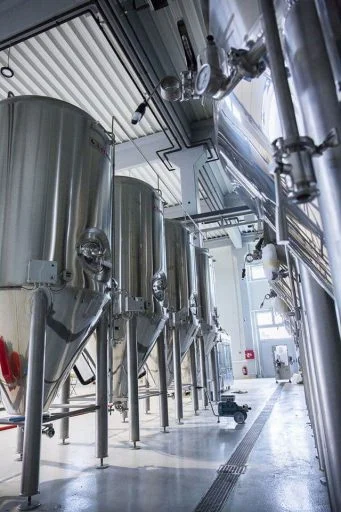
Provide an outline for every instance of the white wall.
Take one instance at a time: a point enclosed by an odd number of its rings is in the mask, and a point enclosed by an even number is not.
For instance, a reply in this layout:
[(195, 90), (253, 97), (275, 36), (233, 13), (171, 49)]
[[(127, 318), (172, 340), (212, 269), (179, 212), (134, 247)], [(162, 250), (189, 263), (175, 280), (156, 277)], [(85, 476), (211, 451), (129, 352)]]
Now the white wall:
[(225, 247), (211, 248), (210, 251), (215, 261), (216, 301), (221, 326), (231, 337), (231, 342), (234, 378), (243, 378), (242, 367), (247, 365), (249, 377), (256, 374), (254, 361), (245, 361), (245, 349), (249, 348), (253, 348), (253, 343), (247, 290), (245, 282), (241, 280), (241, 274), (245, 253), (245, 249), (237, 250), (230, 246)]

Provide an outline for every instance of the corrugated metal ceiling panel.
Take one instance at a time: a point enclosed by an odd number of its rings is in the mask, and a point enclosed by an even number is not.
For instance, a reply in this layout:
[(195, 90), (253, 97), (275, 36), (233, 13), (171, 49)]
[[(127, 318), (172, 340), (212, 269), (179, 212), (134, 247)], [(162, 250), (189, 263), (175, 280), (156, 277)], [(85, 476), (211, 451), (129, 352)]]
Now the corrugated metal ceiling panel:
[[(143, 136), (160, 131), (162, 127), (153, 112), (149, 109), (140, 123), (134, 126), (130, 121), (132, 113), (143, 99), (139, 91), (144, 89), (127, 62), (122, 62), (91, 15), (83, 15), (15, 46), (10, 49), (10, 64), (15, 74), (13, 78), (7, 79), (0, 75), (0, 95), (5, 98), (10, 89), (15, 95), (32, 94), (50, 96), (72, 103), (86, 111), (103, 125), (105, 129), (110, 130), (112, 115), (116, 118), (119, 124), (115, 131), (118, 142)], [(7, 65), (8, 51), (0, 53), (0, 65)]]

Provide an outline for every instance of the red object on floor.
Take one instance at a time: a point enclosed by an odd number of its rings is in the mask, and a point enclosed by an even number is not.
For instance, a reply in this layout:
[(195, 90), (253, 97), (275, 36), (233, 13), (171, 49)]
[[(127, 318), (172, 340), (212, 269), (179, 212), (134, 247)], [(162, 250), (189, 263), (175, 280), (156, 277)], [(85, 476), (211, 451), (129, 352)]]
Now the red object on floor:
[(11, 368), (7, 350), (7, 346), (2, 336), (0, 338), (0, 366), (3, 376), (3, 377), (7, 384), (11, 384), (15, 381), (15, 377), (13, 376)]
[(0, 426), (0, 431), (3, 431), (11, 429), (17, 428), (17, 425), (7, 425), (5, 426)]

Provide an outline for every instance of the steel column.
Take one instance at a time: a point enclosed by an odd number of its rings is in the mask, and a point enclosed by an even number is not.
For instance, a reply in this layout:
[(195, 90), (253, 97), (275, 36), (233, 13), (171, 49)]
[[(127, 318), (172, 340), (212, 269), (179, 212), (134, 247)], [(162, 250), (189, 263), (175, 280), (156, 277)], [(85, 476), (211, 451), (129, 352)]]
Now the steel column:
[(134, 314), (127, 324), (127, 359), (128, 381), (128, 399), (129, 423), (130, 441), (133, 442), (134, 448), (136, 448), (136, 442), (140, 441), (139, 420), (139, 409), (138, 386), (138, 370), (137, 347), (137, 318)]
[[(61, 421), (60, 428), (60, 438), (62, 442), (63, 445), (67, 444), (66, 441), (69, 437), (69, 417), (65, 417), (60, 420)], [(61, 403), (63, 404), (67, 404), (69, 403), (70, 395), (70, 374), (69, 374), (62, 386), (61, 395)], [(69, 412), (69, 409), (63, 409), (63, 412)]]
[(202, 399), (204, 408), (207, 408), (208, 404), (207, 391), (208, 393), (207, 386), (207, 378), (206, 359), (205, 352), (204, 339), (202, 335), (198, 337), (199, 341), (199, 345), (200, 363), (201, 376), (202, 392)]
[(321, 417), (323, 421), (326, 447), (325, 458), (325, 469), (332, 509), (336, 512), (341, 510), (341, 488), (340, 484), (341, 468), (341, 415), (340, 400), (341, 378), (341, 343), (337, 326), (337, 319), (335, 311), (334, 302), (330, 297), (316, 282), (311, 276), (309, 271), (304, 265), (300, 265), (301, 280), (305, 311), (310, 332), (311, 355), (315, 363), (316, 379), (318, 383), (320, 399)]
[(192, 385), (191, 389), (192, 395), (192, 401), (193, 405), (194, 413), (197, 414), (199, 410), (198, 388), (197, 375), (196, 350), (196, 341), (194, 338), (193, 341), (190, 347), (190, 357), (191, 375)]
[[(332, 72), (316, 7), (314, 1), (295, 1), (288, 12), (285, 24), (285, 40), (289, 63), (303, 117), (306, 134), (314, 139), (315, 144), (321, 144), (333, 130), (337, 135), (334, 140), (335, 144), (340, 139), (341, 129), (340, 107), (338, 101)], [(341, 278), (341, 182), (340, 178), (341, 158), (341, 144), (334, 147), (329, 147), (322, 155), (314, 159), (314, 164), (318, 188), (320, 192), (319, 203), (324, 232), (334, 288), (334, 293), (339, 319), (341, 310)], [(313, 36), (314, 44), (311, 44)]]
[(100, 469), (108, 467), (108, 465), (103, 464), (103, 459), (108, 457), (108, 401), (107, 358), (108, 330), (108, 321), (107, 312), (103, 312), (96, 329), (97, 340), (96, 349), (97, 362), (96, 369), (96, 404), (98, 408), (96, 412), (96, 457), (100, 459), (100, 463), (97, 467)]
[(157, 354), (158, 358), (159, 380), (160, 397), (159, 399), (160, 425), (164, 432), (166, 432), (166, 428), (169, 426), (168, 409), (167, 383), (166, 362), (165, 340), (166, 326), (160, 334), (157, 340)]
[(182, 388), (181, 365), (181, 358), (180, 345), (179, 334), (178, 330), (174, 327), (172, 327), (172, 337), (173, 353), (174, 377), (175, 397), (176, 419), (179, 424), (181, 424), (181, 420), (183, 417), (183, 411)]
[(21, 483), (21, 494), (28, 497), (28, 502), (21, 507), (24, 510), (37, 507), (40, 503), (32, 503), (30, 498), (34, 495), (39, 493), (39, 477), (42, 421), (44, 386), (45, 354), (46, 320), (48, 308), (48, 301), (46, 293), (43, 288), (39, 288), (32, 294), (32, 305), (28, 362), (26, 402), (26, 410), (24, 432), (23, 461)]
[(211, 362), (212, 376), (213, 385), (214, 397), (214, 402), (218, 402), (220, 398), (220, 386), (218, 373), (217, 354), (217, 350), (216, 346), (213, 346), (210, 353)]

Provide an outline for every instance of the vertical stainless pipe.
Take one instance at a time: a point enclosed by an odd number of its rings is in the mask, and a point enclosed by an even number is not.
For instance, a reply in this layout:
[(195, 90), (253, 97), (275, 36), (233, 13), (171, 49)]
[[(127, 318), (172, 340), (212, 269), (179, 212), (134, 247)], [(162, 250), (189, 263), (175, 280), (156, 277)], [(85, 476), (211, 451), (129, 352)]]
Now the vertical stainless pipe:
[(341, 413), (340, 400), (341, 378), (341, 343), (337, 326), (337, 319), (333, 300), (317, 283), (311, 276), (309, 270), (301, 264), (300, 269), (305, 310), (309, 326), (312, 357), (315, 362), (316, 377), (319, 387), (321, 416), (323, 420), (326, 447), (325, 460), (325, 467), (330, 499), (333, 512), (341, 511), (341, 488), (340, 484), (341, 470)]
[(21, 494), (28, 497), (28, 505), (31, 505), (31, 496), (39, 493), (39, 477), (42, 423), (44, 384), (45, 356), (46, 320), (48, 308), (48, 301), (46, 293), (43, 288), (39, 288), (32, 294), (32, 305), (28, 362), (26, 405), (24, 433), (23, 460), (21, 482)]
[(23, 455), (23, 451), (24, 433), (24, 429), (23, 425), (18, 425), (17, 428), (17, 445), (16, 452), (18, 456), (17, 460), (20, 461), (22, 461)]
[(193, 405), (194, 413), (197, 414), (199, 410), (198, 388), (197, 375), (196, 350), (196, 342), (195, 337), (190, 347), (190, 356), (191, 376), (192, 386), (191, 390), (192, 394), (192, 401)]
[(274, 90), (284, 138), (298, 137), (299, 133), (292, 99), (287, 77), (284, 59), (277, 23), (273, 0), (259, 0), (259, 3), (263, 20), (263, 24), (267, 54), (269, 60), (271, 72), (271, 76), (274, 86)]
[(134, 314), (127, 324), (127, 358), (128, 380), (128, 399), (129, 421), (129, 425), (130, 441), (133, 442), (134, 448), (136, 448), (136, 443), (140, 440), (139, 421), (139, 408), (138, 385), (138, 370), (137, 347), (137, 318)]
[[(284, 139), (291, 142), (299, 140), (299, 132), (294, 107), (288, 82), (287, 75), (277, 22), (273, 0), (259, 0), (263, 21), (263, 25), (268, 59), (270, 64), (272, 81), (273, 81), (276, 101), (283, 133)], [(295, 151), (290, 154), (291, 173), (294, 185), (294, 195), (298, 201), (306, 201), (310, 197), (313, 190), (315, 191), (315, 180), (311, 160), (311, 155), (306, 151)]]
[(199, 343), (200, 365), (201, 374), (202, 394), (202, 399), (204, 408), (208, 407), (208, 403), (207, 392), (208, 392), (207, 385), (207, 378), (206, 359), (205, 352), (204, 339), (202, 335), (200, 335), (199, 338)]
[(180, 344), (178, 328), (172, 327), (172, 336), (173, 354), (173, 358), (175, 397), (176, 419), (179, 424), (181, 424), (181, 420), (183, 417), (183, 411), (182, 388), (181, 365), (181, 359)]
[(324, 426), (320, 404), (320, 399), (319, 388), (316, 373), (316, 362), (312, 355), (311, 344), (310, 331), (305, 311), (305, 307), (302, 286), (299, 286), (299, 290), (301, 309), (301, 331), (299, 341), (300, 353), (303, 370), (304, 385), (310, 421), (314, 435), (315, 445), (318, 453), (319, 465), (321, 470), (325, 470), (325, 456), (326, 450)]
[[(69, 439), (69, 417), (65, 417), (60, 420), (61, 421), (60, 426), (60, 438), (62, 442), (62, 444), (66, 444), (66, 440)], [(65, 404), (69, 403), (70, 395), (70, 374), (69, 374), (62, 386), (61, 395), (61, 404)], [(63, 409), (63, 412), (69, 412), (69, 409)]]
[(108, 349), (108, 402), (112, 404), (114, 399), (113, 396), (113, 350), (112, 345), (110, 340), (107, 345)]
[[(149, 414), (150, 410), (150, 396), (147, 396), (145, 400), (145, 413), (148, 414)], [(149, 389), (150, 387), (148, 378), (146, 375), (145, 380), (146, 393), (149, 393)]]
[(166, 362), (166, 349), (165, 344), (166, 326), (160, 334), (157, 340), (157, 354), (158, 358), (159, 380), (159, 386), (160, 394), (159, 401), (160, 421), (160, 425), (164, 432), (166, 432), (166, 428), (169, 426), (168, 409), (167, 381)]
[(217, 354), (217, 350), (216, 346), (213, 346), (210, 353), (211, 362), (212, 378), (213, 383), (214, 399), (215, 402), (218, 402), (220, 397), (220, 386), (218, 373)]
[(96, 369), (96, 404), (98, 408), (96, 412), (96, 457), (100, 459), (99, 469), (105, 468), (108, 466), (103, 464), (103, 459), (108, 457), (108, 404), (107, 355), (108, 333), (108, 322), (107, 311), (103, 312), (96, 329), (97, 340), (96, 349), (97, 362)]
[[(289, 63), (303, 117), (306, 133), (313, 138), (316, 144), (320, 144), (325, 139), (332, 129), (337, 130), (339, 140), (341, 136), (341, 124), (340, 107), (337, 96), (331, 67), (314, 1), (295, 1), (288, 11), (285, 26), (285, 43), (289, 59)], [(341, 190), (340, 170), (341, 166), (341, 145), (325, 150), (323, 155), (314, 159), (315, 172), (320, 193), (319, 204), (334, 288), (334, 293), (339, 319), (341, 311)], [(311, 45), (313, 36), (314, 44)]]

